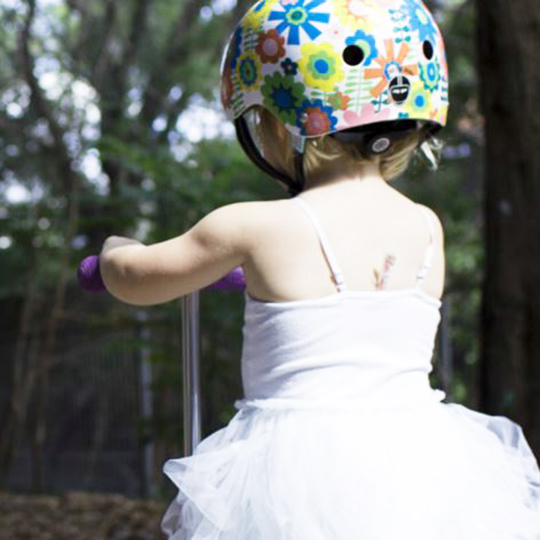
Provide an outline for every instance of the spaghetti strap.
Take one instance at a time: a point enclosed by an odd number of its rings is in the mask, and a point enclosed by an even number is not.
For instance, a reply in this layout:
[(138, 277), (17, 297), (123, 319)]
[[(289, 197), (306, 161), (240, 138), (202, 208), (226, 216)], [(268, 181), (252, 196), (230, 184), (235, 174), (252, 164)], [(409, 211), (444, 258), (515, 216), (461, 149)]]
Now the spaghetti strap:
[(424, 217), (428, 225), (430, 234), (430, 243), (427, 248), (425, 256), (422, 264), (417, 275), (416, 287), (420, 289), (423, 282), (431, 267), (434, 251), (434, 236), (435, 238), (433, 220), (429, 212), (425, 208), (420, 205), (418, 205), (421, 210)]
[(346, 289), (343, 278), (343, 274), (340, 269), (335, 257), (330, 247), (328, 240), (319, 220), (306, 201), (297, 196), (290, 200), (298, 205), (305, 213), (312, 223), (317, 233), (321, 246), (323, 252), (333, 277), (335, 283), (339, 292), (345, 291)]

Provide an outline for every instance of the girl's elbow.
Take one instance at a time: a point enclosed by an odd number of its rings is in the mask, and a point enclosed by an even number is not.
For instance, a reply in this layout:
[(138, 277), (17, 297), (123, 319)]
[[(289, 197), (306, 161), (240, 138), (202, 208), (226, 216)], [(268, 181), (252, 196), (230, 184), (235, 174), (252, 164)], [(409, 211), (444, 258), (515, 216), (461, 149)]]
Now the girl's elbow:
[(119, 255), (122, 255), (113, 251), (100, 256), (100, 270), (103, 282), (108, 292), (116, 298), (126, 303), (137, 305), (137, 296), (132, 293), (136, 290), (136, 285), (137, 277), (134, 269), (127, 258)]

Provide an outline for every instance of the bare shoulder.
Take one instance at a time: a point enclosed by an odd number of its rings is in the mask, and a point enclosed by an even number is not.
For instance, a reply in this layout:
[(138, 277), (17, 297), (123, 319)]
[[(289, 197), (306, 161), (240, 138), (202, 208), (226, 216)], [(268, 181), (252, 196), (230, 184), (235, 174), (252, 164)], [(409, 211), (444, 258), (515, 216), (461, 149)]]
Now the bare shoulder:
[(286, 211), (286, 200), (277, 200), (273, 201), (260, 201), (238, 202), (222, 206), (207, 214), (192, 231), (202, 237), (227, 239), (231, 242), (244, 245), (248, 244), (270, 226), (280, 221)]
[(278, 219), (279, 215), (286, 211), (286, 200), (274, 200), (272, 201), (259, 201), (239, 202), (226, 205), (218, 208), (209, 213), (202, 221), (206, 221), (214, 226), (241, 227), (248, 225), (253, 227), (264, 226), (266, 220), (273, 219)]
[(434, 225), (436, 238), (439, 244), (444, 245), (444, 231), (442, 223), (439, 217), (435, 211), (429, 207), (419, 203), (415, 203), (420, 207), (426, 211), (432, 221)]

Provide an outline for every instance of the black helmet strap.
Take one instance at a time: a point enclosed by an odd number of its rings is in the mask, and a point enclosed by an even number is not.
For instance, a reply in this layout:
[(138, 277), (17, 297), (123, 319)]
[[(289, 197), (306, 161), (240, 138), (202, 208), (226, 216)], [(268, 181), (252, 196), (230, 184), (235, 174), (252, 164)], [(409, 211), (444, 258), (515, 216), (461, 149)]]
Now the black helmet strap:
[(304, 189), (305, 185), (305, 179), (303, 163), (303, 153), (295, 149), (294, 152), (294, 156), (295, 176), (296, 180), (295, 184), (298, 188), (298, 192), (296, 194), (300, 192)]
[(275, 168), (263, 157), (254, 143), (252, 138), (246, 121), (242, 115), (234, 121), (238, 139), (242, 147), (253, 163), (266, 173), (280, 181), (286, 185), (291, 196), (294, 196), (301, 192), (304, 186), (303, 161), (302, 153), (295, 151), (295, 169), (296, 181), (284, 173), (280, 172)]
[(432, 124), (428, 124), (422, 125), (420, 121), (402, 119), (404, 120), (391, 121), (376, 123), (368, 126), (349, 129), (330, 134), (332, 137), (341, 142), (354, 144), (358, 146), (370, 157), (379, 156), (390, 150), (395, 143), (400, 140), (415, 132), (420, 132), (420, 144), (425, 140), (430, 133), (434, 133), (438, 129)]
[[(353, 128), (330, 134), (340, 142), (351, 143), (359, 146), (370, 157), (384, 154), (398, 141), (416, 131), (420, 132), (420, 144), (426, 140), (430, 134), (434, 134), (441, 128), (437, 124), (427, 123), (423, 125), (420, 121), (402, 119), (402, 120), (382, 122), (363, 127)], [(253, 163), (266, 173), (285, 184), (291, 196), (295, 196), (303, 190), (305, 185), (305, 179), (303, 163), (303, 153), (295, 148), (294, 153), (294, 163), (295, 175), (294, 179), (273, 167), (262, 155), (253, 141), (245, 118), (240, 115), (234, 122), (238, 139), (242, 147)]]

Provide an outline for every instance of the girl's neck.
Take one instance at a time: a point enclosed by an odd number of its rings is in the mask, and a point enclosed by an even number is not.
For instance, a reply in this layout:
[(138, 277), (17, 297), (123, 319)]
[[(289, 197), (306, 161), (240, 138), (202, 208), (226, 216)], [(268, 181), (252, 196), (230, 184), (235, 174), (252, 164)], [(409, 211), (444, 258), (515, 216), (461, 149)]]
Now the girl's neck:
[(371, 190), (385, 190), (392, 189), (381, 175), (378, 163), (360, 167), (346, 167), (340, 162), (328, 164), (324, 169), (317, 172), (317, 174), (307, 179), (304, 191), (329, 188), (333, 189), (337, 188), (346, 189), (353, 186), (353, 189)]

